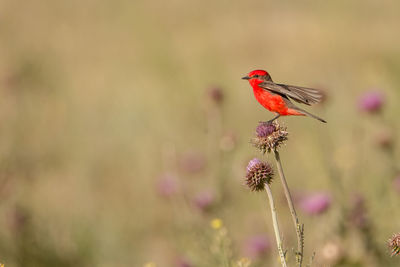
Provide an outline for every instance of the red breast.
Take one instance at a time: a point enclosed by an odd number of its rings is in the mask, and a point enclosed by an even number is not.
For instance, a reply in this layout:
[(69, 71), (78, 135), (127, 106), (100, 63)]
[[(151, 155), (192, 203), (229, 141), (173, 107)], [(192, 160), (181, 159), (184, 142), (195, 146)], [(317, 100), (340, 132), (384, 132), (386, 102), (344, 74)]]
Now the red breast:
[(277, 112), (281, 115), (305, 115), (293, 109), (288, 108), (285, 102), (281, 96), (276, 94), (272, 94), (270, 93), (266, 90), (260, 87), (256, 84), (254, 84), (253, 86), (252, 84), (254, 95), (255, 97), (260, 104), (267, 109), (273, 112)]

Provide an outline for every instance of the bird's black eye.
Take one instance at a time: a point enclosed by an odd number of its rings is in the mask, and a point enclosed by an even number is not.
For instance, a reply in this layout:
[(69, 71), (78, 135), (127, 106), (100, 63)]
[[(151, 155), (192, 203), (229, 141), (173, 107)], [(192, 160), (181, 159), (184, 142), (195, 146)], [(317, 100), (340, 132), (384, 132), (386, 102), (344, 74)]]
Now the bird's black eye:
[(253, 75), (253, 78), (258, 78), (260, 76), (258, 75)]

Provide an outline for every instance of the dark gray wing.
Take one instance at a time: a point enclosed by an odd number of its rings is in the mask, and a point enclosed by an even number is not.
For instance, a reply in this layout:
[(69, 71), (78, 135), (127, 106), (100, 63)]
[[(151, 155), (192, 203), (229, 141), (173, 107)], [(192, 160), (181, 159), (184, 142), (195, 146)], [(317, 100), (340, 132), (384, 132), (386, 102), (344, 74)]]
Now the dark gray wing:
[(322, 99), (323, 96), (320, 90), (316, 89), (296, 86), (281, 84), (276, 84), (270, 81), (266, 81), (258, 85), (261, 87), (271, 92), (286, 96), (294, 100), (294, 101), (308, 105), (319, 103)]

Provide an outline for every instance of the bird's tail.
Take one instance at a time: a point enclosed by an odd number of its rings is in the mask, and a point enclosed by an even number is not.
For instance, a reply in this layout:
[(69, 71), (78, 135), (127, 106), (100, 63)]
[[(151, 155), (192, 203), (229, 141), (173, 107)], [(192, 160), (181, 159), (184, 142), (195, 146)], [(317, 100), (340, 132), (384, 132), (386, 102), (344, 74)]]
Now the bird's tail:
[(302, 109), (296, 107), (297, 110), (303, 113), (307, 116), (311, 117), (320, 121), (324, 123), (328, 123), (323, 119), (306, 111)]

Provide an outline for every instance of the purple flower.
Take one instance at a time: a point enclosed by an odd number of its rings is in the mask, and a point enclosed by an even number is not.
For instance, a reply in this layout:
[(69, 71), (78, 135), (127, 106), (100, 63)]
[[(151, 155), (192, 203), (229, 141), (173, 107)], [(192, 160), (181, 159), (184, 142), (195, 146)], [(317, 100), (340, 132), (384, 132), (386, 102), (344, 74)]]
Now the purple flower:
[(195, 195), (193, 202), (196, 208), (197, 207), (199, 210), (204, 211), (205, 211), (211, 207), (214, 202), (215, 198), (215, 194), (211, 191), (206, 190), (208, 191), (203, 191)]
[(179, 187), (178, 180), (176, 176), (172, 174), (166, 174), (162, 175), (157, 183), (157, 191), (161, 197), (170, 197), (174, 195), (179, 191)]
[(253, 259), (256, 259), (261, 257), (267, 253), (268, 253), (271, 247), (271, 244), (269, 240), (266, 236), (260, 235), (255, 235), (250, 237), (245, 241), (243, 249), (244, 254), (249, 257)]
[(275, 125), (272, 123), (260, 122), (256, 129), (257, 137), (266, 137), (273, 133), (276, 129)]
[(359, 99), (359, 108), (363, 111), (372, 113), (375, 112), (379, 112), (381, 109), (384, 103), (384, 97), (382, 93), (374, 91), (370, 91), (372, 92), (367, 92), (362, 95)]
[(255, 159), (250, 160), (247, 167), (247, 172), (249, 172), (258, 164), (263, 163), (257, 158), (253, 158)]
[(322, 193), (314, 193), (307, 196), (303, 198), (300, 202), (300, 208), (306, 213), (310, 215), (317, 215), (321, 214), (327, 210), (330, 207), (331, 203), (331, 199), (330, 195), (320, 192)]

